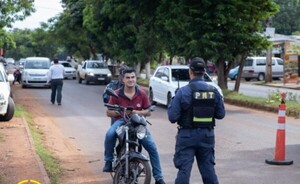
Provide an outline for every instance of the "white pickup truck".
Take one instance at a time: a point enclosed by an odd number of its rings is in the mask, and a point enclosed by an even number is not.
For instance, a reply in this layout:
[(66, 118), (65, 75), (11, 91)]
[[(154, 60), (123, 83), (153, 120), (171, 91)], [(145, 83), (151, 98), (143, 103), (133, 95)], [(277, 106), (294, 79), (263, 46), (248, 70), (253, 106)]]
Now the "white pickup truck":
[(15, 109), (15, 105), (13, 100), (12, 97), (12, 92), (10, 86), (10, 81), (11, 83), (14, 79), (14, 78), (12, 74), (7, 75), (6, 72), (5, 68), (3, 64), (4, 63), (0, 63), (0, 121), (9, 121), (13, 118)]
[(77, 74), (77, 78), (79, 83), (82, 83), (83, 79), (85, 83), (85, 84), (89, 84), (90, 82), (99, 83), (101, 82), (107, 84), (112, 80), (112, 75), (106, 63), (96, 60), (88, 60), (84, 61), (83, 65), (78, 65)]

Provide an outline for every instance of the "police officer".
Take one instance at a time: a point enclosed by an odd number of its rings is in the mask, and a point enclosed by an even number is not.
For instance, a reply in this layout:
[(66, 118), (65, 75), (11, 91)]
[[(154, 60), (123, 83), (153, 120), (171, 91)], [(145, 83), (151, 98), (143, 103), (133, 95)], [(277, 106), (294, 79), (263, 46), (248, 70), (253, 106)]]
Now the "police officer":
[(175, 154), (173, 160), (175, 166), (178, 170), (177, 177), (174, 184), (188, 184), (194, 159), (196, 157), (198, 167), (204, 184), (217, 184), (218, 182), (214, 167), (215, 163), (214, 158), (214, 150), (215, 142), (214, 133), (215, 119), (221, 119), (225, 117), (225, 111), (223, 99), (217, 90), (217, 89), (209, 85), (204, 81), (203, 76), (205, 72), (206, 64), (202, 58), (196, 57), (191, 60), (189, 68), (189, 73), (191, 80), (189, 84), (179, 89), (168, 108), (168, 116), (170, 123), (178, 123), (178, 132), (176, 139)]

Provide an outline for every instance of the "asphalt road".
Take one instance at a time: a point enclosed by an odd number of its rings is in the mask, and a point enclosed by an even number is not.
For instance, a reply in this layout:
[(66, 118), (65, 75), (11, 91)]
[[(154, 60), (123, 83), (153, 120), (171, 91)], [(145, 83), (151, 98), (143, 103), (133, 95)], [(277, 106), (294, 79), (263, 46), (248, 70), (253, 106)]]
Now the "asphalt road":
[[(299, 103), (300, 101), (300, 90), (294, 89), (290, 89), (279, 87), (275, 87), (277, 86), (272, 87), (260, 85), (253, 85), (256, 83), (261, 83), (256, 81), (252, 81), (250, 82), (242, 82), (240, 85), (239, 93), (246, 94), (244, 95), (252, 96), (256, 97), (257, 96), (265, 98), (268, 98), (268, 95), (272, 94), (276, 92), (280, 92), (280, 93), (284, 92), (288, 94), (296, 95), (298, 97)], [(235, 81), (228, 81), (228, 89), (232, 90), (234, 89)]]
[[(277, 114), (257, 111), (229, 105), (226, 104), (226, 116), (224, 120), (217, 121), (217, 126), (215, 130), (216, 136), (216, 168), (220, 183), (225, 184), (231, 184), (235, 183), (244, 184), (274, 184), (278, 183), (292, 184), (299, 183), (300, 177), (300, 120), (287, 117), (286, 144), (286, 160), (294, 160), (294, 164), (289, 166), (276, 166), (265, 164), (265, 159), (273, 159), (277, 124)], [(50, 116), (56, 117), (55, 122), (61, 129), (64, 133), (66, 137), (71, 137), (74, 143), (88, 161), (93, 161), (89, 164), (93, 170), (101, 176), (101, 184), (111, 183), (111, 179), (110, 174), (102, 173), (104, 145), (103, 145), (105, 133), (110, 125), (110, 120), (105, 114), (105, 108), (102, 101), (102, 94), (104, 89), (104, 85), (92, 85), (78, 84), (76, 80), (65, 80), (63, 90), (63, 97), (62, 106), (51, 105), (49, 98), (50, 94), (50, 90), (46, 89), (27, 89), (38, 98), (40, 102), (48, 111)], [(156, 110), (148, 119), (153, 125), (149, 127), (156, 141), (160, 155), (164, 176), (167, 183), (170, 184), (174, 183), (177, 171), (174, 167), (172, 161), (174, 152), (175, 138), (177, 130), (176, 126), (168, 122), (167, 117), (167, 109), (163, 106), (157, 106)], [(190, 184), (197, 184), (202, 183), (196, 164), (194, 164)]]

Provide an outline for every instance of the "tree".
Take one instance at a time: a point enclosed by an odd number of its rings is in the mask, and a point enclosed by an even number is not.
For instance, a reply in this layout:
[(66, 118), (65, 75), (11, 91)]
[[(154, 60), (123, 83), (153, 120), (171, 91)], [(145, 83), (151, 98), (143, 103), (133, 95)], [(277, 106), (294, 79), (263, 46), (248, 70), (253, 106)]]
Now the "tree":
[[(214, 59), (216, 63), (218, 74), (218, 84), (222, 89), (227, 88), (227, 76), (233, 60), (239, 55), (244, 55), (256, 49), (266, 48), (269, 44), (267, 40), (258, 33), (262, 31), (262, 22), (277, 12), (277, 6), (272, 0), (258, 0), (243, 2), (242, 1), (230, 0), (225, 2), (221, 1), (190, 1), (180, 0), (174, 1), (162, 0), (161, 13), (165, 15), (164, 17), (160, 16), (161, 20), (164, 24), (165, 28), (171, 35), (172, 42), (176, 44), (178, 53), (188, 57), (201, 56), (206, 60)], [(228, 68), (225, 61), (228, 61)], [(179, 46), (180, 42), (183, 47)]]
[(276, 13), (272, 19), (272, 27), (276, 27), (276, 33), (288, 35), (294, 34), (296, 32), (300, 30), (300, 10), (299, 12), (300, 6), (300, 1), (298, 0), (273, 0), (280, 6), (280, 10), (277, 14)]
[(6, 27), (10, 28), (12, 23), (18, 20), (22, 20), (26, 17), (30, 15), (34, 10), (33, 6), (34, 0), (28, 0), (24, 1), (20, 0), (2, 0), (0, 3), (0, 48), (4, 46), (8, 47), (13, 46), (15, 46), (11, 36), (9, 34), (4, 28)]

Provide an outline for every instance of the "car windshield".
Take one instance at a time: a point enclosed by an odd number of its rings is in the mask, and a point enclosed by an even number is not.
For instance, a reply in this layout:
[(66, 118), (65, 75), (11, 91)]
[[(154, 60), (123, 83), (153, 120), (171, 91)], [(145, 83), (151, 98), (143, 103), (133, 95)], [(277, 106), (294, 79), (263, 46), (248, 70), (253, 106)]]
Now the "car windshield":
[(87, 64), (87, 68), (96, 68), (94, 69), (108, 68), (106, 64), (107, 63), (95, 62), (90, 62)]
[[(189, 70), (190, 69), (172, 69), (172, 81), (190, 81)], [(212, 82), (212, 80), (206, 72), (204, 75), (204, 81), (207, 82)]]
[(50, 62), (37, 60), (27, 60), (25, 63), (25, 68), (30, 69), (49, 69), (50, 65)]
[(244, 65), (245, 66), (252, 66), (253, 60), (254, 59), (246, 59)]
[(60, 63), (65, 67), (73, 67), (68, 63)]
[(190, 79), (189, 74), (189, 70), (187, 69), (172, 69), (172, 81), (189, 81)]

